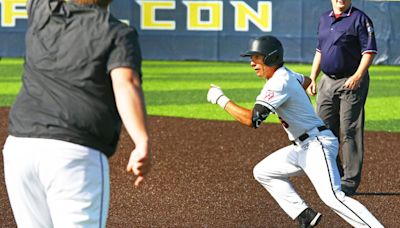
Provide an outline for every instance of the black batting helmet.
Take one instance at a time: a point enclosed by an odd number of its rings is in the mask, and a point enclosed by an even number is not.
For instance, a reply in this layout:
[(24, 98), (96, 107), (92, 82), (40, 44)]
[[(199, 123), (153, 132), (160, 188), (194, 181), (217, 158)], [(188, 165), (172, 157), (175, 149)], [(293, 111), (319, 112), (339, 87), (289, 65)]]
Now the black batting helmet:
[(254, 39), (250, 40), (249, 45), (249, 50), (243, 54), (241, 54), (242, 57), (246, 57), (258, 54), (263, 55), (265, 56), (264, 61), (264, 63), (268, 66), (273, 66), (278, 65), (283, 63), (283, 55), (284, 53), (282, 45), (280, 41), (275, 37), (266, 35), (267, 36), (261, 36)]

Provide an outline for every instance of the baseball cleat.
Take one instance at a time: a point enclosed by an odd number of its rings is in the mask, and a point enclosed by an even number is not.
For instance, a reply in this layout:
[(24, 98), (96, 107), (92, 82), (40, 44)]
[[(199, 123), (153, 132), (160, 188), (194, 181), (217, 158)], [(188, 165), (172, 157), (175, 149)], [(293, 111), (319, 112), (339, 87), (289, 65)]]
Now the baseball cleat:
[(322, 214), (317, 212), (316, 212), (310, 208), (306, 208), (298, 217), (299, 224), (299, 228), (306, 228), (315, 227), (320, 221), (322, 217)]

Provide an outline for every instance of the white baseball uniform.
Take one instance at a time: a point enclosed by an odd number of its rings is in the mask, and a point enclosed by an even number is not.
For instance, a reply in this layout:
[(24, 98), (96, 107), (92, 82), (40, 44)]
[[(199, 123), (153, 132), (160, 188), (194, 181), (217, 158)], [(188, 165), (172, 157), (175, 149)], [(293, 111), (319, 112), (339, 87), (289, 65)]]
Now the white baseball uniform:
[(306, 174), (315, 188), (321, 200), (345, 220), (354, 227), (383, 227), (377, 219), (359, 202), (345, 195), (341, 190), (340, 176), (335, 162), (338, 154), (338, 140), (329, 129), (324, 129), (322, 120), (317, 116), (311, 103), (302, 85), (304, 81), (303, 76), (284, 67), (280, 67), (266, 83), (260, 94), (257, 98), (256, 103), (265, 106), (279, 117), (289, 138), (295, 144), (283, 148), (273, 153), (257, 164), (254, 169), (254, 176), (266, 189), (278, 203), (285, 212), (293, 219), (297, 218), (300, 213), (308, 207), (304, 201), (295, 191), (288, 178), (294, 176)]

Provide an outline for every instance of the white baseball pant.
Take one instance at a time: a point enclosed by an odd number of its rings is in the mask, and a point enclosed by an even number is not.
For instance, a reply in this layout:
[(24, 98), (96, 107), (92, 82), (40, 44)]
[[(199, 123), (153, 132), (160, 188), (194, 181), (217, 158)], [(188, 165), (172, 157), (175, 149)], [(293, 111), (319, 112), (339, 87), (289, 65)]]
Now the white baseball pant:
[(354, 227), (383, 227), (381, 223), (359, 202), (345, 195), (341, 190), (341, 183), (339, 174), (336, 163), (336, 158), (338, 154), (338, 140), (329, 129), (308, 138), (297, 145), (291, 145), (283, 148), (273, 153), (257, 164), (253, 170), (255, 179), (262, 184), (277, 202), (280, 206), (292, 219), (296, 219), (301, 212), (308, 207), (304, 201), (296, 192), (288, 178), (293, 176), (297, 176), (306, 174), (310, 180), (322, 201), (346, 221)]
[(109, 204), (109, 170), (107, 157), (97, 150), (87, 147), (59, 140), (32, 138), (22, 138), (9, 136), (3, 149), (5, 180), (10, 202), (17, 225), (21, 227), (47, 228), (52, 227), (105, 227), (106, 223)]

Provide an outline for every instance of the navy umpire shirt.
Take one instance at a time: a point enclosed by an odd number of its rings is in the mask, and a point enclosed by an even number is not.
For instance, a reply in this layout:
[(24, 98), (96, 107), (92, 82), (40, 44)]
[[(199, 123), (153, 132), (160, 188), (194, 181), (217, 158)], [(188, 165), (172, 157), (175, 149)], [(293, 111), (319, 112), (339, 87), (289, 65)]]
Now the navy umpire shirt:
[(348, 10), (336, 18), (332, 10), (324, 13), (321, 15), (319, 23), (317, 49), (321, 54), (321, 71), (327, 75), (333, 75), (337, 78), (349, 77), (355, 73), (359, 65), (363, 53), (376, 53), (377, 49), (373, 26), (371, 19), (364, 13), (358, 9), (352, 6), (350, 6)]
[(30, 0), (28, 4), (29, 25), (26, 35), (26, 54), (24, 68), (23, 85), (10, 113), (9, 134), (18, 137), (26, 137), (56, 139), (70, 142), (94, 148), (102, 152), (109, 157), (114, 153), (119, 137), (121, 125), (121, 121), (116, 107), (111, 78), (109, 74), (112, 69), (119, 67), (130, 67), (141, 75), (141, 54), (137, 38), (137, 31), (122, 23), (106, 11), (95, 5), (79, 5), (61, 1), (39, 0)]

